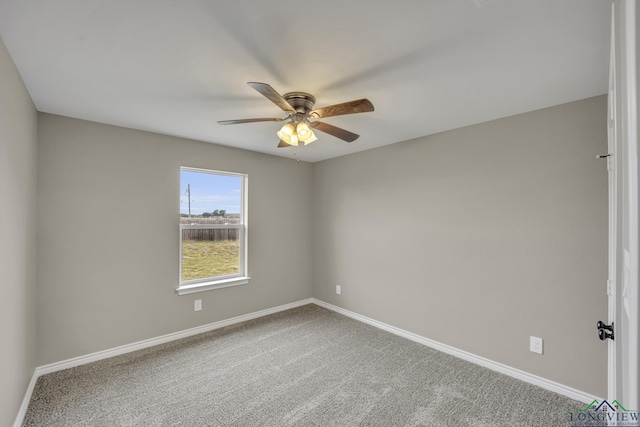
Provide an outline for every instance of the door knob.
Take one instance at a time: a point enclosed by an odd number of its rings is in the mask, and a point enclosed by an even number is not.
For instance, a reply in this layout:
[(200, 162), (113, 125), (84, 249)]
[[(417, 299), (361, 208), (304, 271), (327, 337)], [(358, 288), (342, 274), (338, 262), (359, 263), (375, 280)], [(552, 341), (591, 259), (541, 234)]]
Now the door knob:
[(600, 329), (598, 333), (599, 339), (603, 341), (604, 341), (607, 339), (615, 340), (614, 339), (614, 334), (603, 329)]
[(608, 325), (601, 321), (597, 322), (598, 335), (599, 339), (603, 341), (607, 339), (615, 340), (614, 339), (614, 323), (613, 321), (611, 325)]

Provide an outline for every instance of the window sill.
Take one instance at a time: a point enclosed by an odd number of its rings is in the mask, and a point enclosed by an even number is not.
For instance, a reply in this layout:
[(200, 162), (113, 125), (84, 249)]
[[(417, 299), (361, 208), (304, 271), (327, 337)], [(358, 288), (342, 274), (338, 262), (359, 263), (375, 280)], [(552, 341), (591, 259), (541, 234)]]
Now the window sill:
[(228, 279), (199, 283), (179, 286), (176, 291), (179, 295), (183, 295), (200, 292), (216, 289), (247, 284), (252, 278), (244, 276), (242, 277), (236, 277)]

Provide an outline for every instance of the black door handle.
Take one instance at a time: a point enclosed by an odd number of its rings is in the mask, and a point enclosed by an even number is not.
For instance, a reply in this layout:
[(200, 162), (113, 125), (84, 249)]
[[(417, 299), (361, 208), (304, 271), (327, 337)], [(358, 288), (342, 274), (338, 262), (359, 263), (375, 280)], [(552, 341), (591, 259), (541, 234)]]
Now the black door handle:
[(611, 325), (608, 325), (601, 321), (597, 322), (598, 335), (599, 339), (603, 341), (607, 339), (615, 340), (614, 339), (614, 323), (613, 321)]

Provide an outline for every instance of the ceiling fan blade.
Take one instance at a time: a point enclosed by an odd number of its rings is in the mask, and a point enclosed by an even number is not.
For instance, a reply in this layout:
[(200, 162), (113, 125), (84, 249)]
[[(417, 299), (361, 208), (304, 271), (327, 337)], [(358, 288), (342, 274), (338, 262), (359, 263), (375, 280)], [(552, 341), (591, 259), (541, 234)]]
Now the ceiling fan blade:
[(247, 84), (264, 96), (270, 100), (280, 108), (284, 111), (291, 114), (295, 114), (296, 110), (274, 89), (269, 85), (264, 83), (254, 82), (248, 82)]
[(248, 119), (228, 120), (218, 121), (217, 123), (222, 125), (237, 124), (247, 123), (260, 122), (268, 122), (266, 121), (277, 122), (283, 121), (286, 119), (282, 118), (254, 118), (252, 119)]
[(291, 145), (282, 140), (280, 140), (278, 146), (276, 147), (281, 148), (286, 147), (290, 147)]
[(310, 117), (315, 118), (322, 118), (326, 117), (358, 113), (369, 112), (374, 111), (374, 105), (367, 99), (361, 99), (352, 101), (312, 110), (309, 114)]
[(311, 127), (318, 130), (329, 134), (343, 140), (347, 142), (352, 142), (359, 138), (359, 135), (353, 133), (338, 127), (325, 123), (317, 121), (311, 122)]

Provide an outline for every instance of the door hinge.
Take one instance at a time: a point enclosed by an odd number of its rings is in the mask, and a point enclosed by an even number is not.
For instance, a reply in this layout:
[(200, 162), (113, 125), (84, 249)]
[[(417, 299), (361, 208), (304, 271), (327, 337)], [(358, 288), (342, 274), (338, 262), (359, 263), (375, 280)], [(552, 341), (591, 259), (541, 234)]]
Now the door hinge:
[(607, 295), (609, 296), (613, 296), (613, 281), (611, 280), (607, 280)]

